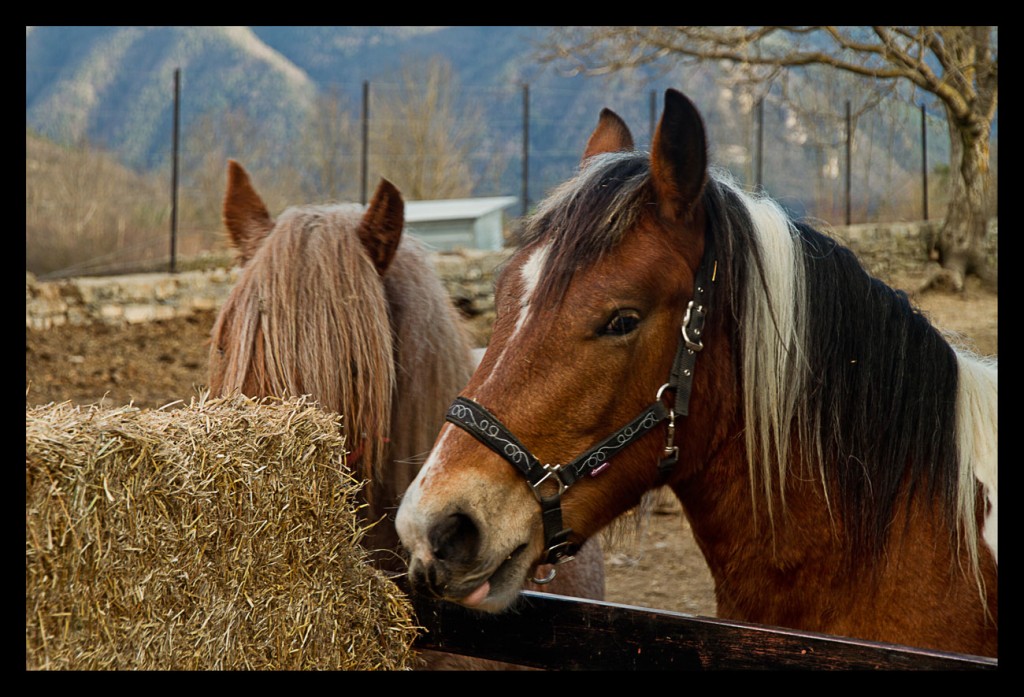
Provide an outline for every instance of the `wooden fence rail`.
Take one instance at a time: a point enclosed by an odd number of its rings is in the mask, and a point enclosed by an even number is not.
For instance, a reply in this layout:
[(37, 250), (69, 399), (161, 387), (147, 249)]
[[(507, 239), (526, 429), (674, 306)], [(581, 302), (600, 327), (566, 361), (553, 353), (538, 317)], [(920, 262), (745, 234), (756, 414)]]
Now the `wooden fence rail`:
[(552, 670), (992, 670), (998, 668), (998, 659), (965, 655), (762, 626), (758, 625), (531, 592), (524, 592), (515, 609), (500, 615), (483, 614), (449, 603), (415, 599), (418, 620), (426, 630), (417, 643), (418, 647)]

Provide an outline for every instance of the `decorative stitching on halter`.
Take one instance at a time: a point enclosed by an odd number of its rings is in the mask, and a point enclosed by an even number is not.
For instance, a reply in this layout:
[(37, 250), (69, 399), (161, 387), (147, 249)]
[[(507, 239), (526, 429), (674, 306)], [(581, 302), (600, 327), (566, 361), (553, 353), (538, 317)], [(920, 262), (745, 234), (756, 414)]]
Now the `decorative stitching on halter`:
[(649, 430), (666, 417), (657, 415), (656, 410), (652, 407), (643, 417), (640, 423), (635, 425), (628, 425), (616, 433), (616, 441), (614, 445), (604, 446), (593, 452), (577, 466), (581, 474), (589, 469), (592, 477), (609, 464), (610, 458), (606, 456), (609, 450), (616, 454), (623, 447), (631, 443), (638, 433)]
[(453, 421), (467, 430), (473, 429), (493, 443), (501, 443), (501, 453), (511, 464), (515, 465), (525, 472), (531, 468), (531, 460), (535, 460), (524, 448), (508, 438), (501, 437), (503, 430), (497, 420), (493, 424), (490, 417), (478, 421), (474, 410), (462, 402), (456, 401), (449, 408), (447, 416), (449, 421)]

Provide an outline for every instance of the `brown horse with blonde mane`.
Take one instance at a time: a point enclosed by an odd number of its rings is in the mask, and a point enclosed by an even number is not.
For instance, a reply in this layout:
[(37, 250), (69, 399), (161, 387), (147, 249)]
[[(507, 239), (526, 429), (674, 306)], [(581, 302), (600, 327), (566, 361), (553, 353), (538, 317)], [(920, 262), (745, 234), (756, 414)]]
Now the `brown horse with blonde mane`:
[(715, 581), (718, 617), (980, 656), (997, 656), (997, 366), (945, 338), (902, 294), (867, 274), (850, 251), (808, 225), (791, 220), (770, 198), (744, 193), (725, 173), (709, 168), (705, 128), (696, 107), (680, 93), (669, 89), (650, 153), (637, 151), (626, 123), (605, 109), (587, 145), (579, 173), (550, 194), (526, 226), (521, 244), (497, 281), (494, 334), (478, 369), (453, 405), (429, 458), (403, 499), (396, 525), (411, 555), (409, 579), (415, 590), (485, 610), (504, 611), (536, 563), (561, 561), (656, 487), (669, 486), (682, 504)]
[[(275, 221), (241, 165), (230, 160), (223, 209), (224, 224), (242, 270), (213, 326), (209, 366), (209, 387), (214, 395), (239, 393), (253, 397), (310, 395), (323, 408), (340, 414), (349, 446), (348, 465), (359, 478), (368, 480), (366, 515), (372, 524), (365, 541), (376, 565), (397, 575), (407, 570), (393, 525), (399, 499), (416, 474), (443, 423), (446, 406), (470, 378), (475, 362), (467, 337), (449, 297), (431, 265), (425, 248), (404, 232), (404, 203), (398, 188), (382, 179), (368, 205), (346, 204), (296, 206), (286, 209)], [(594, 599), (604, 598), (603, 557), (599, 543), (586, 548), (579, 568), (557, 577), (550, 585), (531, 589)], [(449, 657), (439, 667), (480, 668), (490, 664)], [(549, 575), (546, 568), (537, 568), (533, 574)]]

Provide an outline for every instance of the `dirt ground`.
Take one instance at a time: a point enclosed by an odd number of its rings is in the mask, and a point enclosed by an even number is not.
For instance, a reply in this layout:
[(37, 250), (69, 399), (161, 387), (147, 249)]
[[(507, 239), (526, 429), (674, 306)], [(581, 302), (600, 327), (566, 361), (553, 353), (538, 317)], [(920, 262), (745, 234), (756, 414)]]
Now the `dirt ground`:
[[(184, 319), (118, 328), (113, 326), (67, 327), (26, 333), (26, 402), (28, 406), (69, 400), (83, 405), (102, 401), (114, 407), (133, 402), (138, 407), (157, 408), (180, 399), (187, 402), (205, 382), (209, 333), (215, 315), (208, 313)], [(691, 536), (688, 525), (674, 497), (659, 495), (635, 537), (606, 548), (607, 574), (607, 601), (707, 616), (716, 614), (711, 576)], [(997, 354), (998, 316), (997, 296), (970, 282), (964, 294), (954, 295), (932, 292), (916, 298), (917, 305), (938, 326), (958, 332), (973, 341), (979, 354)], [(913, 287), (914, 279), (907, 279), (906, 288)]]

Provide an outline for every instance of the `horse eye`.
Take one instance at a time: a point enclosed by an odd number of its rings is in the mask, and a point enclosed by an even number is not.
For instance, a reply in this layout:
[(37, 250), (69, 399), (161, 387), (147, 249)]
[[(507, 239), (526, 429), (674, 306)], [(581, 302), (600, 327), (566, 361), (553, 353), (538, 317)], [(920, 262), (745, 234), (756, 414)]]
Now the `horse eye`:
[(630, 334), (638, 327), (640, 320), (639, 315), (634, 311), (617, 311), (611, 318), (603, 328), (600, 333), (603, 335), (622, 336)]

